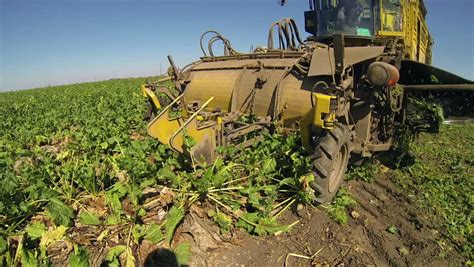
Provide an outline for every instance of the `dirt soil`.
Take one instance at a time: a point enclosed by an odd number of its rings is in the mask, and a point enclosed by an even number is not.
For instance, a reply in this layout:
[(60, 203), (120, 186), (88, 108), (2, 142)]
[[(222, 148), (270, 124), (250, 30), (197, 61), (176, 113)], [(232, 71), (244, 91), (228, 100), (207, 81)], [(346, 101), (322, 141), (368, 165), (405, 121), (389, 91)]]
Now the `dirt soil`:
[[(361, 265), (390, 266), (460, 266), (463, 262), (462, 256), (443, 240), (443, 235), (440, 231), (441, 227), (430, 220), (427, 213), (416, 207), (411, 197), (405, 195), (389, 179), (387, 174), (382, 174), (375, 182), (351, 181), (346, 183), (345, 188), (359, 204), (349, 211), (350, 217), (348, 224), (341, 225), (328, 217), (323, 207), (307, 207), (299, 210), (287, 211), (281, 219), (282, 223), (291, 223), (297, 220), (301, 221), (290, 232), (276, 236), (256, 237), (239, 231), (235, 231), (226, 235), (219, 235), (217, 229), (197, 207), (178, 229), (180, 238), (192, 243), (190, 266), (306, 266), (311, 265), (350, 266)], [(396, 233), (390, 233), (387, 228), (396, 229)]]

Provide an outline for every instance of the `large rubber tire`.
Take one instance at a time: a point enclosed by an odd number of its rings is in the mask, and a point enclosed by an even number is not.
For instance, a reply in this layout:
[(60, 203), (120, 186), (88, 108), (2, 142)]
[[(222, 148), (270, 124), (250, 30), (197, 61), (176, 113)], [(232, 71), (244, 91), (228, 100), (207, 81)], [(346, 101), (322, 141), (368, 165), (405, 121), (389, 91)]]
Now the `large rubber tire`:
[(331, 202), (337, 192), (337, 191), (344, 181), (344, 176), (346, 172), (351, 152), (351, 135), (349, 130), (345, 125), (337, 124), (331, 131), (327, 131), (324, 136), (320, 138), (312, 156), (311, 155), (313, 174), (315, 179), (310, 185), (315, 191), (316, 202), (322, 204)]

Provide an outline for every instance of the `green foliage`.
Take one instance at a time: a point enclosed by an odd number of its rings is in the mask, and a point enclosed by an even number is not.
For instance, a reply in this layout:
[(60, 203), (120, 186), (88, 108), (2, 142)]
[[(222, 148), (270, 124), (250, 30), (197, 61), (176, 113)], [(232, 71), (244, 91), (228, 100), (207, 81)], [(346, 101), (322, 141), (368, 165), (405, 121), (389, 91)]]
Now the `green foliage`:
[(374, 181), (380, 165), (375, 162), (373, 161), (375, 160), (366, 160), (359, 166), (355, 166), (348, 170), (346, 177), (347, 180), (361, 180), (370, 183)]
[(153, 243), (157, 243), (163, 240), (164, 238), (164, 236), (161, 230), (161, 226), (160, 226), (156, 224), (151, 224), (146, 230), (144, 234), (144, 238), (149, 241)]
[(474, 178), (473, 168), (474, 148), (474, 123), (464, 125), (442, 125), (440, 135), (421, 134), (409, 147), (415, 159), (412, 165), (394, 171), (395, 180), (409, 195), (417, 196), (418, 203), (432, 215), (431, 219), (445, 226), (447, 230), (449, 238), (463, 251), (467, 258), (474, 259), (474, 234), (472, 224), (474, 220), (473, 206)]
[(353, 206), (357, 205), (357, 203), (347, 192), (344, 188), (341, 188), (336, 195), (335, 199), (331, 204), (328, 211), (329, 216), (333, 219), (339, 223), (343, 224), (347, 223), (348, 220), (347, 209)]
[(386, 231), (392, 234), (397, 234), (398, 232), (398, 228), (396, 226), (392, 225), (388, 227), (387, 227)]
[[(153, 177), (163, 164), (152, 164), (165, 154), (156, 141), (146, 135), (145, 123), (142, 118), (144, 107), (143, 98), (138, 89), (145, 79), (129, 79), (52, 87), (39, 90), (28, 90), (0, 94), (0, 167), (1, 171), (0, 176), (0, 215), (8, 217), (8, 221), (4, 225), (16, 226), (15, 222), (46, 208), (48, 215), (58, 224), (69, 225), (74, 217), (74, 212), (62, 203), (67, 204), (79, 194), (85, 192), (95, 195), (113, 185), (116, 181), (121, 179), (121, 173), (127, 173), (137, 183), (146, 178)], [(134, 134), (140, 136), (139, 140), (131, 138)], [(45, 207), (45, 200), (51, 200)]]
[(139, 244), (142, 239), (145, 239), (149, 241), (154, 243), (158, 243), (164, 239), (164, 236), (161, 230), (161, 226), (156, 224), (146, 225), (139, 224), (135, 224), (132, 229), (131, 233), (135, 243)]
[[(26, 232), (30, 240), (41, 238), (41, 249), (35, 247), (34, 241), (28, 248), (21, 248), (21, 262), (32, 265), (44, 263), (41, 254), (52, 241), (65, 238), (67, 228), (51, 227), (49, 232), (44, 225), (27, 223), (30, 217), (44, 212), (58, 225), (71, 226), (77, 220), (89, 227), (115, 225), (128, 229), (133, 226), (131, 234), (136, 243), (146, 240), (155, 243), (165, 242), (171, 244), (176, 229), (185, 216), (187, 207), (196, 200), (212, 204), (208, 214), (223, 233), (236, 227), (257, 235), (273, 234), (288, 231), (292, 225), (279, 225), (278, 215), (295, 203), (312, 203), (314, 196), (308, 184), (315, 179), (311, 174), (311, 163), (296, 133), (265, 133), (264, 139), (243, 150), (235, 146), (219, 147), (220, 158), (208, 166), (198, 166), (191, 171), (176, 154), (147, 135), (146, 123), (141, 116), (145, 110), (144, 99), (138, 89), (144, 79), (130, 79), (63, 86), (0, 94), (0, 187), (0, 218), (5, 218), (0, 227), (5, 236), (0, 238), (0, 249), (8, 247), (6, 235)], [(417, 162), (414, 166), (398, 171), (397, 181), (408, 190), (423, 192), (424, 205), (442, 218), (452, 237), (468, 254), (472, 252), (472, 196), (472, 134), (472, 126), (466, 130), (453, 126), (452, 132), (462, 131), (463, 144), (458, 146), (454, 136), (441, 136), (441, 140), (429, 139), (431, 143), (412, 148), (409, 142), (399, 142), (403, 151), (414, 150), (417, 157), (425, 159), (423, 153), (433, 146), (436, 154), (443, 162), (439, 166)], [(169, 212), (164, 223), (145, 225), (141, 219), (147, 212), (143, 206), (143, 190), (155, 186), (166, 187), (174, 192)], [(347, 208), (357, 204), (343, 189), (329, 208), (329, 215), (341, 224), (347, 222)], [(135, 262), (130, 248), (118, 246), (109, 250), (107, 257), (109, 266), (119, 266), (118, 257), (126, 251), (126, 262)], [(350, 171), (351, 178), (372, 181), (377, 168), (374, 163)], [(87, 212), (87, 199), (91, 196), (105, 199), (106, 213), (99, 215)], [(181, 264), (185, 264), (189, 255), (189, 245), (180, 244), (174, 249)], [(79, 249), (70, 258), (81, 264), (85, 252)], [(190, 148), (195, 145), (195, 140), (185, 135), (185, 147)], [(240, 119), (251, 123), (257, 119), (253, 116), (245, 116)], [(439, 112), (434, 109), (428, 109), (433, 113)], [(427, 159), (436, 163), (434, 158)]]
[[(0, 236), (0, 254), (3, 254), (8, 248), (8, 244), (4, 237), (2, 236)], [(0, 262), (1, 264), (1, 260)]]
[(426, 101), (418, 99), (412, 98), (410, 98), (410, 104), (417, 110), (418, 114), (418, 118), (422, 118), (428, 114), (432, 116), (433, 116), (435, 122), (440, 123), (444, 120), (444, 115), (443, 110), (441, 106), (431, 101)]
[(49, 202), (45, 209), (48, 216), (52, 219), (53, 219), (56, 224), (60, 225), (69, 226), (71, 223), (71, 219), (73, 219), (75, 215), (73, 209), (65, 204), (60, 200), (57, 198), (52, 198)]
[(189, 259), (191, 255), (190, 250), (190, 244), (186, 242), (184, 242), (179, 244), (178, 244), (176, 248), (175, 247), (174, 252), (177, 258), (177, 260), (180, 266), (184, 266), (189, 264)]
[(183, 142), (185, 147), (189, 149), (190, 149), (197, 143), (195, 139), (193, 137), (186, 134), (182, 134), (184, 135)]
[(70, 255), (69, 262), (69, 266), (72, 267), (89, 267), (90, 265), (89, 260), (89, 256), (86, 250), (82, 248), (75, 248), (75, 249), (74, 253)]
[(100, 219), (95, 215), (89, 212), (85, 211), (79, 215), (79, 219), (81, 223), (88, 225), (100, 225), (101, 223)]
[(117, 246), (110, 248), (107, 254), (106, 259), (107, 263), (109, 267), (119, 267), (120, 265), (119, 256), (127, 250), (126, 246), (120, 245), (118, 246)]
[(219, 226), (221, 232), (223, 233), (227, 232), (231, 229), (232, 225), (233, 222), (231, 217), (219, 211), (215, 212), (214, 210), (209, 210), (208, 212), (208, 216), (212, 218), (215, 223)]
[[(178, 224), (182, 221), (185, 212), (184, 205), (188, 201), (207, 200), (219, 207), (220, 211), (213, 219), (224, 231), (232, 229), (238, 221), (236, 214), (244, 213), (257, 215), (261, 219), (256, 221), (249, 231), (256, 233), (273, 233), (278, 225), (271, 215), (280, 200), (294, 196), (297, 202), (309, 203), (312, 197), (308, 185), (310, 165), (296, 134), (267, 134), (266, 138), (243, 152), (235, 147), (219, 148), (222, 155), (235, 155), (241, 152), (242, 156), (232, 161), (225, 160), (221, 158), (209, 166), (199, 167), (190, 173), (176, 155), (147, 135), (146, 123), (141, 116), (145, 110), (144, 98), (139, 91), (139, 86), (144, 83), (144, 79), (130, 79), (62, 86), (2, 94), (0, 102), (0, 114), (4, 114), (0, 123), (0, 168), (4, 169), (0, 176), (0, 213), (8, 219), (3, 230), (13, 233), (18, 222), (44, 210), (48, 216), (58, 225), (70, 226), (75, 219), (86, 225), (116, 225), (126, 223), (137, 225), (133, 233), (136, 240), (148, 239), (153, 242), (161, 242), (162, 237), (170, 243)], [(143, 190), (158, 183), (179, 190), (163, 228), (141, 225), (139, 220), (146, 212), (141, 205)], [(81, 197), (88, 194), (95, 196), (105, 196), (107, 212), (102, 218), (81, 208)], [(133, 204), (133, 215), (123, 209), (125, 199)], [(190, 149), (196, 142), (190, 137), (185, 139), (186, 146)], [(241, 118), (249, 122), (256, 121), (254, 115)], [(39, 238), (39, 231), (35, 234), (32, 227), (29, 232)]]
[(169, 210), (168, 215), (168, 217), (164, 226), (166, 234), (166, 240), (168, 244), (171, 244), (172, 238), (173, 240), (174, 233), (178, 225), (182, 220), (184, 217), (184, 212), (183, 208), (179, 208), (179, 207), (174, 206)]
[(36, 254), (36, 251), (32, 251), (25, 248), (24, 247), (21, 251), (21, 265), (25, 267), (36, 267), (39, 265), (38, 262)]
[(25, 229), (27, 233), (29, 238), (33, 240), (37, 239), (42, 237), (44, 233), (45, 232), (47, 231), (46, 226), (42, 223), (35, 223), (28, 225)]
[(144, 225), (139, 224), (135, 224), (132, 229), (131, 234), (135, 243), (139, 244), (139, 243), (144, 236), (145, 236), (145, 232), (146, 228)]
[(275, 234), (281, 232), (285, 232), (291, 229), (292, 225), (280, 225), (274, 220), (270, 218), (263, 218), (259, 217), (259, 213), (244, 213), (239, 219), (235, 226), (244, 229), (249, 232), (258, 235), (263, 236), (269, 234)]

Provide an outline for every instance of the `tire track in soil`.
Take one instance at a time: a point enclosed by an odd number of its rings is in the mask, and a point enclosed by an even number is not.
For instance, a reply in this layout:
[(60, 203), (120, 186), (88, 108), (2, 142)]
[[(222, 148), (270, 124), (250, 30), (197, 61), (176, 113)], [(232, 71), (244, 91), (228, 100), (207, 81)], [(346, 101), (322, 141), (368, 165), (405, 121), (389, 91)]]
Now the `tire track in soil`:
[[(430, 221), (425, 211), (420, 209), (391, 182), (385, 173), (372, 183), (357, 181), (348, 181), (345, 186), (350, 194), (358, 203), (350, 212), (352, 216), (347, 224), (341, 226), (328, 217), (321, 207), (286, 212), (281, 219), (281, 223), (291, 223), (299, 219), (300, 223), (288, 233), (277, 236), (255, 237), (236, 230), (222, 238), (206, 233), (219, 230), (205, 217), (192, 216), (193, 220), (187, 220), (181, 227), (183, 232), (189, 232), (182, 238), (192, 243), (191, 266), (283, 266), (288, 253), (312, 256), (319, 251), (311, 260), (289, 257), (291, 267), (297, 264), (310, 265), (327, 264), (334, 265), (419, 266), (458, 266), (463, 264), (463, 257), (453, 249), (442, 247), (437, 241), (441, 240), (440, 226)], [(398, 233), (392, 234), (385, 229), (392, 225), (396, 226)]]

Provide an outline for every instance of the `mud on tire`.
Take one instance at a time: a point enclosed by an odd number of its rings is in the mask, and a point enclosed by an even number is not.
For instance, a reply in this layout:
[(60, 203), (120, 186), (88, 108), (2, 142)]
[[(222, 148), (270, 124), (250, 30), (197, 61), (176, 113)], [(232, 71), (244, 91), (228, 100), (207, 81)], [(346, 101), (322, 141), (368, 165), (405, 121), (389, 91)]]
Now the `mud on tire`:
[(337, 124), (332, 130), (326, 132), (325, 135), (320, 138), (318, 143), (315, 148), (314, 153), (311, 157), (313, 173), (315, 180), (310, 185), (315, 191), (316, 202), (321, 204), (328, 203), (332, 200), (344, 180), (344, 174), (346, 172), (351, 150), (351, 135), (349, 130), (345, 125)]

